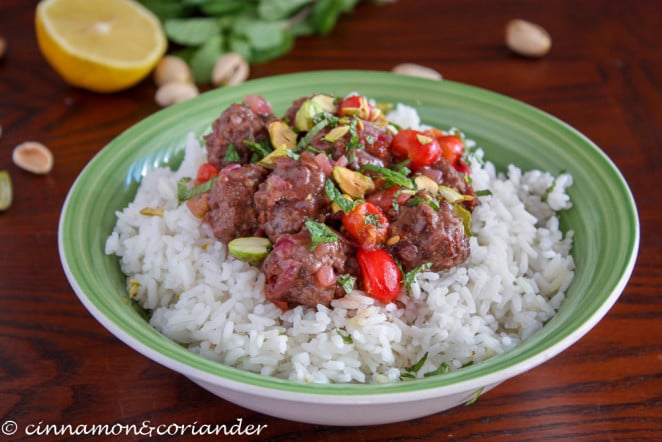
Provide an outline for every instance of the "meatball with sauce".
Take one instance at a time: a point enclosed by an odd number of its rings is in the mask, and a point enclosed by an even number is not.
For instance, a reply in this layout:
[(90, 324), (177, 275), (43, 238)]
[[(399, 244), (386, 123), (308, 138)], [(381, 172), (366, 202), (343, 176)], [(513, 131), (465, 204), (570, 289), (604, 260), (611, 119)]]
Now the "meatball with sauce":
[(438, 210), (425, 203), (420, 203), (410, 207), (409, 205), (401, 206), (396, 217), (390, 224), (390, 235), (400, 239), (395, 243), (388, 247), (389, 252), (400, 262), (406, 271), (410, 271), (419, 266), (426, 263), (431, 263), (430, 271), (440, 271), (448, 269), (461, 263), (468, 258), (470, 251), (469, 240), (465, 232), (462, 220), (455, 215), (455, 208), (449, 203), (441, 201)]
[[(245, 141), (260, 143), (269, 141), (269, 134), (267, 128), (270, 117), (266, 115), (256, 113), (247, 104), (233, 103), (212, 123), (212, 132), (205, 136), (205, 143), (208, 153), (208, 161), (220, 169), (231, 163), (248, 163), (253, 153)], [(238, 155), (238, 159), (228, 158), (228, 153), (231, 145)]]
[(319, 304), (329, 306), (333, 299), (343, 295), (337, 283), (337, 277), (347, 272), (345, 268), (349, 253), (349, 246), (340, 236), (337, 241), (319, 243), (311, 250), (311, 235), (305, 227), (296, 233), (281, 235), (274, 245), (273, 249), (262, 264), (262, 269), (266, 278), (266, 284), (265, 293), (268, 300), (285, 310), (293, 306), (300, 305), (315, 307)]
[(252, 164), (240, 166), (235, 164), (226, 167), (219, 172), (218, 179), (210, 191), (208, 200), (209, 210), (206, 215), (206, 219), (212, 227), (215, 236), (226, 244), (233, 239), (244, 236), (253, 236), (261, 230), (258, 223), (256, 210), (252, 198), (246, 196), (256, 192), (259, 186), (266, 178), (268, 170), (262, 167)]
[(302, 228), (306, 219), (323, 220), (330, 209), (330, 202), (324, 191), (325, 175), (321, 168), (311, 159), (303, 154), (301, 160), (296, 160), (289, 158), (281, 158), (266, 180), (259, 187), (253, 198), (258, 216), (258, 221), (270, 239), (275, 242), (281, 234), (296, 233)]

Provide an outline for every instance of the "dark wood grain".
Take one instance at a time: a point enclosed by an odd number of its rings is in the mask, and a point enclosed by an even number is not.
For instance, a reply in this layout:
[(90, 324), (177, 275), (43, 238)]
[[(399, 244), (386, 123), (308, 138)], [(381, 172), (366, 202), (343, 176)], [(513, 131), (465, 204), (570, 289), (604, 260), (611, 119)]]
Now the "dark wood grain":
[[(621, 297), (604, 319), (575, 345), (547, 363), (509, 381), (482, 396), (476, 404), (405, 423), (371, 427), (326, 427), (291, 422), (260, 415), (217, 398), (178, 375), (156, 364), (122, 344), (93, 319), (76, 298), (62, 271), (57, 250), (57, 223), (64, 197), (77, 175), (98, 150), (125, 129), (158, 110), (153, 98), (155, 87), (149, 79), (124, 92), (104, 96), (69, 87), (48, 66), (37, 49), (33, 23), (35, 1), (3, 0), (0, 6), (0, 34), (8, 40), (8, 54), (0, 63), (0, 169), (9, 169), (14, 183), (14, 204), (0, 218), (0, 424), (13, 419), (23, 428), (28, 424), (179, 423), (235, 424), (237, 420), (268, 427), (254, 440), (314, 440), (335, 441), (500, 439), (505, 440), (662, 440), (662, 75), (662, 6), (655, 0), (460, 1), (402, 0), (383, 6), (363, 3), (326, 37), (301, 38), (288, 56), (252, 68), (252, 78), (302, 71), (352, 68), (386, 70), (401, 62), (416, 62), (438, 69), (444, 77), (506, 94), (547, 111), (577, 128), (600, 146), (624, 174), (637, 201), (642, 234), (637, 266)], [(546, 26), (553, 38), (553, 50), (542, 60), (529, 60), (511, 54), (503, 44), (504, 24), (517, 16)], [(47, 176), (35, 176), (19, 170), (11, 162), (12, 147), (29, 139), (45, 143), (55, 152), (55, 168)]]

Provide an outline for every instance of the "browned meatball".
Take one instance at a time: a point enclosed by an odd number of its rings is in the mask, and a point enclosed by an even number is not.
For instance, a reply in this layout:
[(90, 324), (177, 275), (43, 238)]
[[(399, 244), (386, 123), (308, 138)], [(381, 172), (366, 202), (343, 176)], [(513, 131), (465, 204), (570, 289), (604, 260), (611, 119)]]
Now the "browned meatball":
[[(244, 104), (233, 103), (212, 123), (212, 132), (205, 136), (205, 142), (208, 153), (208, 161), (220, 169), (229, 163), (236, 162), (244, 164), (249, 162), (252, 152), (245, 142), (267, 142), (269, 138), (267, 127), (269, 116), (256, 114), (250, 107)], [(226, 155), (231, 144), (239, 155), (239, 161), (226, 161)]]
[(211, 189), (209, 196), (209, 209), (206, 218), (212, 227), (216, 237), (226, 244), (234, 238), (254, 235), (260, 230), (254, 205), (251, 195), (257, 191), (258, 187), (266, 178), (268, 170), (254, 164), (249, 164), (241, 166), (232, 165), (225, 168), (220, 172), (218, 180)]
[(259, 222), (270, 239), (275, 242), (281, 234), (294, 233), (301, 229), (306, 219), (323, 220), (330, 207), (330, 202), (324, 191), (325, 175), (318, 165), (311, 161), (305, 161), (302, 155), (302, 160), (298, 161), (288, 158), (284, 158), (278, 161), (274, 169), (265, 181), (260, 186), (254, 197), (255, 206), (257, 210)]
[(409, 271), (425, 263), (432, 263), (430, 271), (439, 271), (451, 268), (463, 262), (468, 258), (470, 250), (469, 241), (465, 233), (462, 220), (455, 215), (455, 208), (449, 203), (441, 201), (439, 210), (434, 209), (426, 203), (420, 203), (411, 207), (407, 205), (400, 207), (397, 216), (390, 226), (390, 235), (399, 237), (399, 241), (387, 248), (399, 261), (405, 270)]
[(305, 227), (296, 234), (285, 234), (280, 236), (273, 249), (262, 264), (262, 269), (266, 277), (266, 296), (268, 300), (274, 303), (284, 310), (299, 305), (315, 307), (319, 304), (329, 306), (331, 301), (342, 293), (337, 282), (337, 277), (347, 272), (345, 266), (349, 250), (346, 242), (339, 236), (338, 241), (317, 244), (311, 252), (311, 235)]

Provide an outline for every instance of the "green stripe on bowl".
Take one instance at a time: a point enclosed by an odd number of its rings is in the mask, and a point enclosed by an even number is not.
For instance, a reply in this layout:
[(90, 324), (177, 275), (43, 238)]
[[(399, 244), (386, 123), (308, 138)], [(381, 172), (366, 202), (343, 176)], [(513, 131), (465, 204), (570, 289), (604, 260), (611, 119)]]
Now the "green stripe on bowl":
[[(617, 299), (633, 267), (638, 245), (639, 228), (635, 204), (622, 176), (603, 152), (585, 137), (561, 121), (528, 105), (488, 91), (449, 81), (433, 81), (378, 72), (350, 71), (321, 71), (254, 80), (235, 87), (210, 91), (193, 100), (162, 110), (122, 133), (98, 154), (81, 173), (70, 191), (61, 216), (59, 236), (61, 258), (68, 276), (79, 296), (96, 317), (108, 327), (111, 323), (120, 330), (111, 330), (131, 346), (144, 345), (153, 352), (168, 358), (164, 364), (176, 369), (181, 363), (208, 375), (216, 375), (238, 382), (290, 392), (329, 395), (357, 395), (412, 392), (464, 382), (480, 382), (502, 370), (524, 371), (570, 345), (588, 331)], [(389, 385), (309, 385), (249, 373), (199, 357), (152, 329), (126, 300), (125, 283), (116, 258), (104, 255), (104, 244), (115, 223), (115, 212), (125, 207), (134, 196), (138, 183), (145, 172), (159, 166), (175, 167), (180, 163), (187, 132), (192, 131), (200, 137), (225, 107), (249, 94), (263, 95), (272, 103), (277, 114), (282, 114), (295, 98), (313, 93), (346, 94), (355, 91), (384, 102), (402, 102), (418, 107), (424, 123), (442, 128), (457, 127), (484, 148), (487, 157), (503, 171), (511, 162), (524, 170), (538, 168), (552, 172), (569, 171), (575, 180), (570, 192), (574, 208), (562, 214), (562, 227), (576, 231), (573, 255), (577, 267), (575, 278), (558, 315), (541, 330), (517, 348), (477, 365), (441, 376)]]

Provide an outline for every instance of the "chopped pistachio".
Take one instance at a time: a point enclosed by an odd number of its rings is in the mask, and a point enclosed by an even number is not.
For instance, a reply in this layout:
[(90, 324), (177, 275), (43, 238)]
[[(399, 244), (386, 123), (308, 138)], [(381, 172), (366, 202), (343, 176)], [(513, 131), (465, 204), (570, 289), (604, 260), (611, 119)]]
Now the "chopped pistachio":
[(146, 208), (141, 209), (139, 213), (142, 215), (149, 216), (162, 216), (165, 214), (164, 213), (163, 209), (154, 208), (148, 207), (144, 207)]
[(368, 176), (341, 166), (335, 166), (333, 169), (333, 176), (340, 189), (346, 194), (353, 198), (361, 198), (368, 192), (374, 189), (374, 181)]
[(424, 190), (432, 194), (436, 194), (439, 190), (439, 185), (432, 179), (425, 175), (419, 175), (414, 178), (414, 182), (418, 190)]
[(8, 171), (2, 170), (0, 173), (0, 211), (3, 211), (9, 208), (12, 202), (12, 185), (10, 176)]
[(272, 247), (272, 243), (268, 238), (258, 237), (241, 237), (234, 239), (228, 243), (228, 249), (229, 253), (238, 259), (245, 261), (252, 265), (258, 265), (269, 253)]
[(326, 141), (332, 143), (340, 139), (346, 135), (350, 129), (350, 126), (346, 125), (341, 125), (334, 128), (326, 134), (323, 138)]
[(268, 169), (273, 169), (277, 161), (288, 156), (288, 147), (283, 144), (257, 162), (258, 165), (264, 167)]
[(461, 194), (454, 189), (448, 186), (440, 185), (438, 190), (440, 195), (446, 200), (451, 203), (457, 203), (465, 201), (470, 201), (474, 199), (474, 196)]
[(320, 105), (323, 112), (327, 112), (333, 114), (337, 111), (336, 99), (335, 97), (323, 94), (319, 94), (312, 97), (311, 100)]
[(130, 298), (134, 298), (138, 295), (138, 290), (141, 286), (141, 285), (138, 281), (134, 279), (131, 279), (127, 282), (129, 283), (128, 294)]
[(292, 150), (296, 145), (297, 135), (288, 124), (283, 121), (274, 121), (268, 125), (268, 130), (272, 146), (276, 149), (280, 148), (282, 145)]
[(323, 106), (317, 102), (316, 102), (311, 99), (307, 99), (309, 100), (304, 101), (296, 113), (295, 118), (295, 127), (300, 131), (307, 131), (311, 129), (314, 125), (313, 121), (313, 117), (318, 114), (324, 112)]
[(416, 136), (420, 144), (425, 145), (431, 143), (433, 140), (433, 138), (424, 135), (418, 134)]
[(370, 118), (373, 123), (374, 124), (378, 127), (383, 128), (389, 126), (387, 117), (383, 114), (381, 110), (373, 107), (373, 111), (371, 113)]

